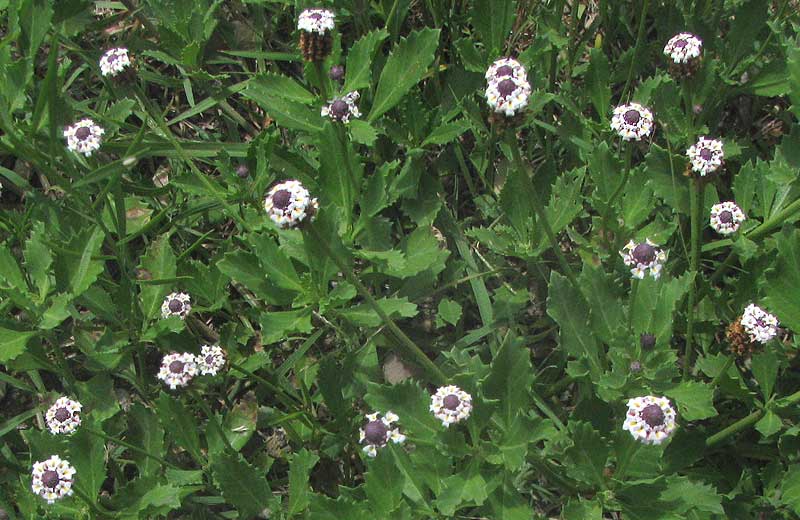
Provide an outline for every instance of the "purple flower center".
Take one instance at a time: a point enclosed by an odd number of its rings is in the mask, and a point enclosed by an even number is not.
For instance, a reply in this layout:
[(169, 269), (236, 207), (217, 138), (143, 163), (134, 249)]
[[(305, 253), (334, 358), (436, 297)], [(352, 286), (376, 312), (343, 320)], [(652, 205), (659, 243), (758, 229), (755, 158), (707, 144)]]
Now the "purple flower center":
[(388, 430), (385, 424), (379, 420), (371, 421), (366, 424), (364, 431), (366, 441), (371, 445), (383, 445), (386, 441)]
[(51, 470), (46, 470), (43, 474), (41, 478), (43, 485), (48, 488), (52, 489), (56, 488), (60, 480), (57, 471)]
[(168, 305), (169, 310), (176, 313), (182, 311), (183, 309), (183, 302), (177, 299), (171, 299)]
[(277, 208), (281, 210), (285, 210), (289, 205), (291, 198), (291, 193), (287, 190), (284, 189), (276, 191), (272, 197), (273, 205)]
[(497, 88), (499, 93), (501, 97), (505, 98), (509, 96), (517, 89), (517, 85), (513, 80), (509, 79), (505, 79), (498, 84)]
[(643, 409), (640, 414), (642, 419), (651, 427), (654, 428), (663, 425), (665, 420), (665, 414), (659, 405), (655, 404), (650, 404)]
[(205, 363), (210, 365), (214, 363), (214, 359), (213, 355), (207, 355), (205, 359)]
[(644, 264), (646, 265), (651, 263), (655, 260), (656, 256), (656, 248), (646, 243), (641, 243), (636, 246), (633, 250), (632, 255), (635, 260), (640, 264)]
[(322, 19), (322, 14), (318, 12), (313, 12), (312, 14), (311, 12), (310, 18), (317, 21)]
[(626, 111), (623, 117), (624, 121), (629, 125), (636, 125), (640, 121), (641, 117), (639, 111), (634, 109), (629, 109), (631, 110)]
[(336, 65), (331, 68), (329, 72), (329, 76), (332, 80), (336, 81), (340, 81), (344, 77), (345, 71), (343, 66), (339, 65)]
[(699, 153), (699, 155), (704, 161), (708, 161), (712, 159), (713, 155), (713, 151), (708, 148), (702, 148)]
[(63, 422), (71, 418), (72, 414), (66, 408), (62, 407), (62, 408), (57, 409), (54, 415), (55, 419), (59, 421), (59, 422)]
[(719, 217), (720, 222), (727, 224), (731, 223), (733, 220), (733, 216), (731, 212), (726, 210), (725, 210), (720, 213), (718, 219)]
[(170, 372), (177, 374), (182, 372), (184, 368), (185, 364), (181, 361), (177, 360), (170, 362), (168, 369), (169, 368)]
[(459, 397), (454, 394), (451, 394), (444, 397), (443, 402), (444, 407), (449, 410), (456, 410), (460, 403)]
[(114, 53), (113, 53), (108, 56), (107, 61), (111, 64), (112, 64), (117, 61), (120, 57), (118, 54)]
[(688, 46), (688, 41), (684, 39), (680, 39), (674, 43), (674, 47), (678, 49), (683, 49), (687, 44)]
[(344, 100), (338, 99), (332, 103), (330, 109), (330, 113), (337, 119), (342, 119), (348, 115), (350, 111), (348, 104)]
[(513, 74), (513, 69), (511, 66), (507, 65), (500, 66), (502, 67), (497, 68), (496, 72), (495, 77), (499, 78), (507, 76), (512, 76)]
[(640, 344), (643, 349), (649, 349), (654, 347), (656, 342), (656, 338), (653, 334), (645, 333), (640, 335)]
[(81, 127), (80, 127), (76, 130), (75, 135), (79, 140), (84, 140), (89, 137), (90, 133), (91, 133), (89, 128), (84, 126), (83, 126)]

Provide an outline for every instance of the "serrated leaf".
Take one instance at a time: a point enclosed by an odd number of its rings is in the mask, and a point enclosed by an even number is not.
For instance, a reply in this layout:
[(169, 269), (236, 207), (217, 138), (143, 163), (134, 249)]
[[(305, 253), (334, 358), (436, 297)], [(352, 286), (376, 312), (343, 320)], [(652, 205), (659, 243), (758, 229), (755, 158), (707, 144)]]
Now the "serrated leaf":
[(793, 330), (800, 330), (800, 299), (796, 298), (800, 291), (800, 230), (787, 228), (781, 232), (776, 241), (778, 252), (775, 268), (767, 273), (767, 277), (765, 305), (769, 312), (774, 313), (783, 325)]
[(79, 428), (77, 432), (70, 438), (70, 460), (80, 478), (76, 478), (75, 486), (80, 488), (91, 500), (96, 501), (97, 495), (106, 477), (105, 460), (105, 443), (84, 429)]
[[(364, 303), (339, 311), (342, 316), (356, 326), (369, 327), (378, 327), (382, 322), (381, 318), (369, 304)], [(410, 318), (417, 314), (417, 305), (408, 301), (407, 297), (401, 298), (383, 298), (376, 301), (384, 312), (388, 314), (390, 318)]]
[(607, 120), (611, 98), (610, 77), (608, 59), (602, 49), (593, 47), (590, 51), (589, 67), (587, 73), (587, 86), (589, 90), (590, 97), (597, 113), (602, 120)]
[(349, 126), (350, 134), (354, 142), (366, 145), (371, 147), (377, 139), (378, 135), (377, 130), (365, 121), (358, 119), (350, 121)]
[(189, 452), (194, 457), (199, 460), (203, 459), (200, 449), (199, 430), (193, 414), (189, 412), (179, 400), (161, 391), (161, 393), (156, 401), (156, 411), (162, 423), (167, 429), (170, 435), (178, 444)]
[(301, 103), (281, 97), (269, 89), (257, 83), (252, 83), (240, 94), (256, 103), (262, 108), (281, 126), (291, 129), (314, 133), (321, 131), (323, 127), (323, 121), (319, 110), (305, 106)]
[(373, 122), (396, 105), (411, 88), (421, 80), (434, 58), (434, 54), (438, 46), (440, 30), (436, 29), (425, 28), (411, 33), (407, 38), (402, 39), (395, 47), (390, 55), (382, 72), (375, 94), (372, 107), (368, 117), (368, 122)]
[(780, 484), (781, 490), (781, 501), (794, 511), (796, 514), (800, 515), (800, 464), (792, 464), (786, 472)]
[(440, 301), (438, 305), (438, 316), (445, 322), (455, 326), (458, 322), (462, 314), (462, 307), (458, 302), (445, 298)]
[(509, 36), (514, 22), (516, 7), (514, 0), (475, 0), (472, 12), (471, 21), (480, 36), (482, 41), (493, 57), (503, 54), (506, 40)]
[(771, 436), (780, 431), (783, 426), (782, 422), (779, 416), (770, 410), (768, 410), (760, 420), (755, 425), (755, 429), (761, 433), (766, 438)]
[[(164, 430), (154, 412), (138, 403), (134, 403), (128, 412), (129, 420), (129, 442), (144, 450), (148, 453), (157, 457), (163, 457), (165, 452), (164, 441)], [(130, 451), (130, 455), (136, 463), (139, 474), (143, 476), (149, 476), (158, 473), (162, 467), (160, 463), (135, 451)]]
[(290, 517), (295, 515), (305, 510), (310, 502), (312, 493), (310, 492), (309, 479), (311, 471), (320, 458), (316, 454), (304, 449), (302, 449), (293, 455), (290, 463), (289, 472), (289, 496), (288, 513)]
[(70, 291), (75, 297), (80, 295), (93, 284), (104, 268), (104, 262), (92, 258), (98, 256), (104, 239), (104, 233), (100, 227), (94, 227), (75, 236), (69, 243), (69, 250), (74, 251), (80, 251), (79, 256), (65, 255), (64, 262), (69, 280)]
[(778, 360), (774, 353), (770, 352), (763, 352), (752, 357), (751, 369), (758, 383), (765, 401), (771, 398), (778, 373)]
[(506, 426), (510, 426), (517, 414), (528, 409), (530, 405), (530, 398), (528, 391), (533, 381), (529, 351), (518, 338), (507, 338), (501, 346), (491, 364), (491, 372), (482, 385), (485, 397), (498, 400), (501, 411), (501, 416)]
[(0, 363), (5, 363), (14, 359), (25, 351), (26, 346), (29, 340), (38, 333), (34, 331), (18, 331), (4, 328), (0, 328)]
[[(151, 243), (142, 259), (142, 268), (150, 274), (151, 278), (157, 280), (175, 278), (177, 270), (176, 258), (170, 244), (168, 235), (162, 235)], [(146, 319), (152, 319), (160, 314), (160, 308), (164, 298), (170, 291), (167, 286), (159, 285), (142, 285), (140, 295), (140, 299), (142, 311)]]
[(354, 43), (347, 56), (346, 76), (345, 83), (343, 90), (347, 92), (355, 91), (370, 86), (371, 82), (371, 70), (375, 53), (380, 43), (384, 41), (390, 34), (384, 29), (378, 29), (367, 33)]
[(377, 456), (369, 462), (364, 487), (371, 509), (381, 518), (389, 518), (391, 512), (398, 508), (402, 499), (402, 488), (403, 478), (395, 466), (393, 455), (387, 450), (379, 450)]
[(675, 400), (678, 410), (678, 415), (682, 420), (689, 421), (704, 419), (718, 415), (718, 413), (713, 405), (713, 400), (714, 390), (711, 386), (704, 383), (691, 381), (687, 381), (673, 388), (664, 391), (665, 395)]
[(268, 505), (271, 493), (264, 473), (258, 470), (247, 462), (240, 454), (230, 454), (226, 453), (216, 458), (211, 465), (214, 478), (223, 496), (227, 502), (236, 507), (242, 518), (253, 518), (260, 514)]
[(310, 92), (294, 80), (288, 77), (276, 74), (265, 73), (257, 76), (250, 80), (248, 87), (252, 87), (257, 90), (267, 91), (275, 95), (291, 101), (297, 102), (308, 105), (314, 101), (315, 96)]
[(261, 331), (261, 339), (264, 344), (270, 344), (285, 339), (288, 335), (298, 333), (303, 334), (311, 332), (312, 328), (311, 319), (311, 308), (292, 311), (288, 311), (266, 312), (262, 314), (260, 319)]
[(433, 130), (423, 142), (421, 146), (436, 145), (442, 145), (450, 142), (454, 140), (470, 129), (471, 125), (466, 119), (461, 119), (459, 120), (442, 124)]
[(250, 238), (255, 252), (259, 259), (259, 262), (266, 273), (267, 279), (280, 288), (296, 292), (303, 292), (304, 288), (296, 271), (294, 266), (289, 258), (273, 239), (265, 234), (260, 235), (252, 235)]
[(33, 227), (29, 238), (26, 242), (23, 254), (25, 261), (25, 267), (29, 276), (39, 291), (39, 299), (43, 301), (50, 289), (50, 266), (52, 265), (53, 257), (49, 248), (45, 242), (46, 234), (43, 222), (37, 222)]
[(571, 477), (584, 483), (600, 487), (604, 484), (605, 480), (603, 473), (610, 450), (598, 432), (593, 429), (589, 422), (569, 422), (570, 438), (574, 444), (564, 452), (571, 462), (567, 466), (567, 474)]

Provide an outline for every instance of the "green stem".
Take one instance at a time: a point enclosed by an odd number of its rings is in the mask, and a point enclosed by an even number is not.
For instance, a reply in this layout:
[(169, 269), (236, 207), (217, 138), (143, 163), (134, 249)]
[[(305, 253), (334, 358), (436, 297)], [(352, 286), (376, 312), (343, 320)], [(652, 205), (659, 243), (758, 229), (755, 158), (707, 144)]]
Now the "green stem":
[(180, 467), (158, 456), (154, 455), (147, 451), (134, 445), (120, 439), (108, 435), (103, 432), (87, 428), (83, 428), (89, 433), (100, 438), (118, 445), (152, 459), (160, 463), (173, 469), (180, 470)]
[[(731, 436), (739, 432), (756, 423), (764, 413), (764, 410), (757, 410), (706, 439), (706, 446), (711, 447), (721, 442)], [(792, 405), (800, 401), (800, 391), (798, 391), (783, 400), (785, 405)]]
[(328, 256), (337, 266), (349, 282), (353, 284), (361, 295), (373, 309), (396, 338), (399, 343), (414, 360), (423, 368), (434, 383), (440, 385), (447, 381), (447, 377), (428, 357), (397, 325), (394, 321), (380, 306), (363, 283), (353, 273), (345, 263), (333, 250), (314, 224), (312, 223), (305, 228), (313, 238), (323, 249)]
[(327, 77), (324, 72), (323, 67), (325, 62), (317, 60), (319, 61), (314, 61), (314, 65), (318, 78), (320, 94), (323, 102), (327, 102), (329, 98), (328, 97), (326, 81), (327, 83)]
[[(550, 242), (553, 251), (564, 273), (577, 292), (583, 297), (583, 293), (574, 272), (568, 263), (561, 250), (560, 245), (556, 238), (537, 193), (535, 189), (531, 193), (531, 204), (537, 216), (537, 221), (544, 231)], [(506, 140), (507, 144), (511, 150), (515, 166), (519, 170), (528, 176), (528, 169), (522, 159), (517, 139), (513, 130), (506, 131)]]
[(692, 277), (689, 289), (687, 313), (687, 330), (684, 356), (683, 377), (684, 381), (688, 378), (691, 361), (693, 340), (697, 289), (701, 225), (701, 214), (703, 200), (704, 184), (692, 177), (690, 189), (691, 246), (690, 259), (690, 270)]
[(629, 333), (632, 333), (632, 323), (637, 294), (640, 280), (638, 278), (634, 278), (631, 284), (631, 288), (629, 298), (629, 307), (627, 329)]
[(733, 356), (728, 356), (724, 365), (722, 369), (713, 379), (710, 384), (711, 388), (714, 389), (718, 385), (720, 380), (728, 370), (731, 365), (733, 361)]
[(646, 18), (649, 5), (649, 0), (644, 0), (641, 11), (637, 33), (637, 37), (626, 82), (622, 92), (621, 99), (625, 100), (632, 81), (634, 68), (639, 50), (643, 40)]

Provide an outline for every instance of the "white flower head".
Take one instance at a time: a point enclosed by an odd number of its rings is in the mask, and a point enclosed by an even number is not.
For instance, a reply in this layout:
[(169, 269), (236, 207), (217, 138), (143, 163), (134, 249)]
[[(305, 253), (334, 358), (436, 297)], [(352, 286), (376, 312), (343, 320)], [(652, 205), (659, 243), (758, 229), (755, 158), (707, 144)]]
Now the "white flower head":
[(115, 77), (132, 64), (129, 57), (127, 48), (112, 48), (103, 54), (99, 61), (99, 66), (103, 76)]
[(648, 272), (654, 279), (658, 279), (661, 273), (664, 264), (666, 260), (666, 253), (660, 249), (652, 242), (647, 238), (645, 242), (637, 243), (632, 240), (626, 245), (620, 253), (626, 266), (630, 267), (632, 276), (638, 279), (643, 279)]
[(696, 144), (692, 145), (687, 151), (687, 155), (690, 159), (693, 171), (697, 173), (702, 177), (710, 174), (716, 171), (722, 166), (724, 157), (722, 141), (714, 139), (709, 139), (705, 137), (700, 137)]
[(164, 356), (159, 370), (158, 377), (168, 385), (170, 389), (175, 389), (179, 386), (185, 386), (198, 374), (197, 359), (192, 353), (172, 353)]
[(527, 81), (527, 75), (525, 67), (518, 61), (512, 58), (502, 58), (495, 61), (487, 70), (485, 74), (485, 77), (488, 83), (495, 80), (502, 80), (503, 78), (510, 77), (519, 80)]
[(700, 57), (702, 50), (702, 41), (696, 36), (692, 34), (683, 32), (673, 36), (667, 43), (664, 48), (663, 52), (676, 64), (683, 64)]
[(206, 375), (215, 375), (225, 366), (226, 360), (225, 352), (220, 346), (214, 345), (204, 345), (201, 349), (201, 354), (196, 359), (197, 364), (201, 374)]
[(329, 117), (331, 120), (346, 123), (348, 123), (351, 117), (357, 118), (362, 115), (355, 103), (360, 97), (357, 91), (353, 91), (340, 98), (337, 98), (322, 107), (321, 112), (322, 117)]
[(363, 450), (369, 457), (375, 457), (377, 453), (377, 449), (385, 446), (390, 440), (397, 444), (403, 443), (406, 439), (405, 435), (401, 434), (398, 428), (392, 428), (393, 423), (398, 421), (399, 417), (390, 410), (381, 418), (378, 412), (366, 415), (367, 422), (360, 430), (360, 438), (359, 442), (365, 444)]
[(487, 102), (494, 112), (504, 114), (507, 116), (513, 116), (527, 106), (531, 92), (531, 87), (527, 80), (523, 78), (519, 79), (509, 76), (499, 78), (495, 78), (489, 81), (485, 94), (487, 99)]
[(32, 491), (46, 500), (50, 505), (57, 500), (73, 494), (72, 486), (73, 482), (73, 477), (76, 471), (72, 465), (66, 460), (61, 459), (58, 455), (52, 455), (48, 460), (34, 462), (32, 470)]
[(307, 32), (315, 32), (322, 35), (329, 31), (334, 29), (334, 12), (324, 9), (307, 9), (302, 11), (298, 18), (298, 29)]
[(161, 307), (162, 318), (168, 318), (172, 316), (177, 316), (184, 320), (191, 310), (191, 298), (189, 294), (181, 292), (173, 292), (166, 296)]
[(456, 386), (448, 385), (437, 389), (436, 393), (431, 396), (430, 410), (436, 418), (442, 421), (443, 426), (447, 427), (451, 424), (459, 422), (468, 418), (472, 410), (472, 400), (471, 395), (465, 392)]
[(638, 141), (650, 136), (654, 127), (654, 121), (652, 113), (649, 109), (637, 103), (632, 103), (616, 107), (613, 112), (611, 124), (611, 128), (615, 131), (626, 141), (634, 140)]
[(48, 428), (52, 434), (70, 434), (74, 432), (81, 423), (81, 418), (80, 413), (82, 409), (81, 403), (63, 396), (58, 398), (52, 406), (46, 411), (46, 420)]
[(727, 201), (712, 206), (710, 213), (710, 225), (716, 232), (724, 235), (728, 235), (736, 232), (740, 226), (746, 219), (744, 212), (733, 202)]
[(265, 198), (264, 207), (271, 220), (280, 228), (290, 228), (295, 227), (301, 223), (307, 218), (314, 219), (319, 206), (316, 198), (311, 198), (309, 191), (298, 180), (287, 180), (272, 187)]
[(746, 308), (741, 318), (741, 324), (753, 342), (765, 343), (771, 340), (777, 335), (779, 323), (777, 318), (754, 304), (750, 304)]
[(103, 128), (97, 125), (89, 118), (85, 118), (70, 126), (64, 130), (63, 134), (67, 141), (67, 148), (71, 151), (83, 154), (88, 157), (95, 151), (100, 148), (101, 138), (105, 132)]
[(622, 429), (629, 431), (634, 438), (646, 444), (661, 444), (676, 430), (676, 413), (667, 398), (648, 395), (631, 399), (627, 403), (628, 409)]

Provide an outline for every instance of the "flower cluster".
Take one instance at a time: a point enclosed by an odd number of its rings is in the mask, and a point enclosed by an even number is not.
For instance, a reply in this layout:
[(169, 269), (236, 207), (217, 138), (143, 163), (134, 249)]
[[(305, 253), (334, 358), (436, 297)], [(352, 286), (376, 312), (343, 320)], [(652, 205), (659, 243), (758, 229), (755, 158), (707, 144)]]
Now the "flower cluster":
[(431, 396), (430, 410), (436, 418), (442, 421), (443, 426), (448, 427), (452, 424), (468, 418), (472, 410), (472, 396), (456, 386), (450, 385), (438, 388), (437, 392)]
[(317, 199), (311, 197), (309, 192), (298, 180), (287, 180), (272, 187), (265, 198), (264, 207), (271, 220), (280, 228), (292, 228), (297, 226), (307, 218), (313, 219), (319, 207)]
[(683, 32), (673, 36), (666, 44), (663, 51), (675, 64), (683, 64), (700, 57), (702, 50), (702, 41), (696, 36), (690, 33)]
[(516, 60), (509, 58), (504, 58), (494, 62), (486, 72), (487, 86), (485, 93), (488, 103), (493, 112), (502, 114), (508, 117), (513, 116), (528, 105), (531, 87), (527, 79), (525, 68)]
[(717, 171), (723, 164), (724, 155), (723, 150), (723, 144), (720, 140), (710, 139), (703, 137), (699, 137), (697, 143), (688, 148), (687, 153), (691, 163), (691, 169), (702, 177), (709, 175)]
[(622, 429), (629, 431), (634, 438), (646, 444), (660, 444), (670, 436), (676, 428), (676, 413), (667, 398), (647, 395), (630, 399), (627, 404), (628, 408), (625, 421)]
[(362, 115), (355, 103), (360, 97), (358, 93), (354, 91), (349, 93), (342, 97), (334, 99), (326, 105), (321, 108), (321, 116), (328, 117), (334, 121), (348, 123), (351, 117), (357, 118)]
[(72, 465), (66, 460), (61, 459), (58, 455), (52, 455), (48, 460), (34, 462), (32, 470), (32, 491), (46, 500), (50, 504), (54, 503), (56, 500), (73, 494), (72, 488), (73, 480), (76, 471)]
[(651, 111), (638, 103), (632, 103), (616, 107), (613, 112), (611, 124), (611, 128), (625, 141), (635, 140), (638, 141), (650, 136), (654, 127), (654, 119)]
[(185, 319), (185, 318), (191, 310), (191, 298), (189, 294), (181, 292), (173, 292), (166, 296), (162, 304), (161, 309), (162, 317), (167, 318), (175, 316)]
[(158, 374), (158, 378), (165, 382), (171, 389), (175, 389), (180, 386), (186, 386), (198, 373), (197, 361), (195, 356), (190, 353), (172, 353), (164, 356)]
[(754, 304), (750, 304), (745, 309), (741, 318), (741, 324), (745, 331), (753, 342), (765, 343), (771, 340), (777, 335), (779, 323), (776, 317), (760, 308)]
[(713, 205), (710, 212), (710, 225), (716, 232), (724, 235), (728, 235), (736, 232), (740, 226), (746, 219), (744, 212), (733, 202), (728, 201)]
[(58, 398), (52, 406), (47, 411), (45, 415), (48, 428), (52, 434), (70, 434), (74, 432), (81, 423), (81, 418), (80, 414), (82, 407), (81, 403), (63, 396)]
[(385, 446), (390, 440), (397, 444), (403, 443), (406, 439), (405, 435), (401, 434), (398, 428), (392, 428), (393, 423), (398, 421), (399, 417), (391, 411), (387, 411), (381, 419), (379, 412), (366, 415), (367, 422), (360, 430), (360, 443), (364, 444), (363, 450), (369, 457), (375, 457), (377, 453), (377, 449)]
[(67, 141), (67, 148), (71, 151), (84, 154), (87, 157), (91, 156), (93, 152), (100, 149), (101, 139), (106, 130), (97, 125), (90, 118), (85, 118), (66, 128), (63, 133), (64, 136)]
[(306, 61), (322, 62), (331, 52), (333, 39), (331, 33), (335, 26), (334, 19), (334, 13), (325, 9), (306, 9), (299, 15), (297, 27), (300, 31), (300, 40), (299, 45), (303, 56)]
[(647, 238), (645, 242), (637, 243), (632, 240), (626, 245), (620, 253), (626, 266), (631, 267), (631, 273), (634, 278), (643, 279), (648, 272), (655, 279), (659, 278), (663, 265), (666, 260), (666, 254)]
[(226, 358), (224, 350), (217, 345), (202, 345), (200, 355), (196, 357), (196, 362), (201, 374), (206, 375), (215, 375), (225, 366)]
[(297, 28), (302, 31), (313, 33), (323, 34), (334, 29), (335, 23), (334, 21), (335, 17), (333, 12), (325, 9), (307, 9), (302, 11), (298, 18)]
[(112, 48), (103, 54), (99, 61), (99, 67), (103, 76), (114, 77), (123, 72), (131, 63), (128, 53), (128, 49), (124, 48)]

